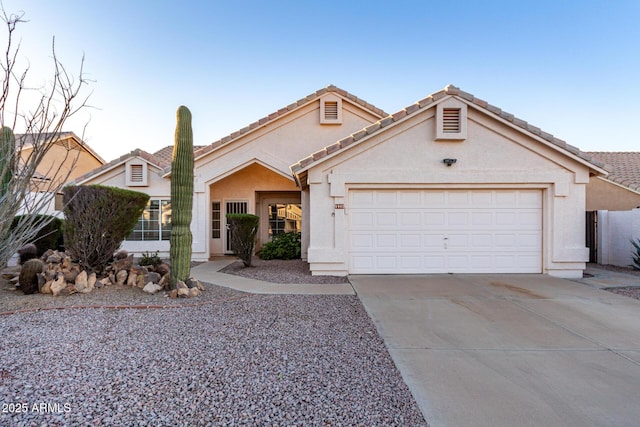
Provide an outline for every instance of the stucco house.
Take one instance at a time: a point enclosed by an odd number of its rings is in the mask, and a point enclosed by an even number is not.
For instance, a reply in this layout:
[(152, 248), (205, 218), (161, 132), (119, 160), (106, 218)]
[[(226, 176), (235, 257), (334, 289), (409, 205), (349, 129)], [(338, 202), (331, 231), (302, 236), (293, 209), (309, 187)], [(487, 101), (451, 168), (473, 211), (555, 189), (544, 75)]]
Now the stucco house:
[[(608, 174), (601, 164), (575, 147), (451, 85), (391, 115), (337, 87), (331, 85), (281, 109), (220, 140), (195, 150), (195, 182), (193, 232), (193, 259), (201, 261), (231, 252), (225, 224), (225, 213), (244, 212), (260, 215), (260, 244), (283, 231), (302, 231), (303, 255), (315, 275), (442, 273), (546, 273), (561, 277), (580, 277), (589, 255), (585, 243), (585, 190), (591, 178)], [(157, 251), (168, 255), (171, 211), (170, 190), (170, 146), (153, 154), (138, 149), (78, 178), (75, 183), (111, 185), (147, 192), (152, 199), (132, 236), (123, 246), (132, 252)]]
[(603, 165), (561, 140), (453, 86), (449, 86), (301, 160), (290, 168), (302, 190), (303, 232), (304, 251), (313, 274), (489, 273), (545, 273), (560, 277), (581, 277), (589, 253), (585, 245), (585, 195), (590, 176), (606, 175)]
[(593, 176), (587, 186), (586, 211), (606, 210), (613, 211), (624, 211), (640, 207), (640, 152), (585, 152), (591, 157), (604, 164), (609, 173), (609, 176)]
[[(261, 217), (258, 246), (280, 232), (300, 230), (302, 225), (301, 193), (290, 171), (290, 165), (336, 140), (381, 119), (387, 115), (384, 111), (335, 86), (329, 86), (288, 105), (209, 145), (196, 147), (194, 171), (194, 200), (192, 225), (193, 241), (193, 259), (203, 261), (215, 256), (232, 253), (226, 227), (225, 213), (252, 213)], [(170, 163), (172, 147), (167, 147), (153, 154), (138, 149), (76, 179), (74, 184), (95, 184), (115, 186), (145, 192), (151, 196), (151, 201), (133, 233), (124, 243), (123, 248), (135, 253), (158, 251), (161, 256), (168, 256), (171, 212), (170, 189)], [(197, 114), (194, 114), (194, 126), (197, 126)]]

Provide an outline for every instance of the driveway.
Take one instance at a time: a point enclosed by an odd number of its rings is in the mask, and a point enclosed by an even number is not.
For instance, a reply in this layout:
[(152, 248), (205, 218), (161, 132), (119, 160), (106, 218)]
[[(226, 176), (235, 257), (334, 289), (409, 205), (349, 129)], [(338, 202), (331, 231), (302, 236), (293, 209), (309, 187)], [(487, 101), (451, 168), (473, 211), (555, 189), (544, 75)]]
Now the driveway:
[(542, 275), (463, 275), (373, 276), (358, 275), (349, 277), (357, 293), (384, 340), (393, 359), (431, 426), (637, 426), (640, 418), (640, 301), (592, 288), (583, 284)]

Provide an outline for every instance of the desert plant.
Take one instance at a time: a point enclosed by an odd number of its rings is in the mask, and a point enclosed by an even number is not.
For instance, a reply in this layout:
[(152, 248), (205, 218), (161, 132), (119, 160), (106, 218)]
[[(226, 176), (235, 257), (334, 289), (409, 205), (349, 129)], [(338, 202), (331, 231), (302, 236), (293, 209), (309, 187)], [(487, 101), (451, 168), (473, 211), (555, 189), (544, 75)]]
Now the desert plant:
[(193, 136), (191, 122), (191, 114), (188, 108), (184, 106), (180, 106), (177, 111), (177, 121), (175, 133), (175, 144), (173, 150), (171, 174), (171, 191), (172, 211), (170, 243), (171, 286), (174, 290), (178, 281), (184, 281), (189, 279), (192, 247), (191, 219), (192, 221), (194, 167), (193, 144)]
[[(59, 139), (67, 120), (83, 110), (88, 99), (83, 94), (85, 86), (88, 82), (83, 75), (82, 62), (79, 75), (75, 76), (64, 67), (57, 57), (54, 44), (52, 45), (50, 77), (41, 79), (44, 83), (36, 88), (29, 82), (29, 66), (22, 67), (20, 43), (15, 43), (15, 33), (17, 28), (27, 21), (23, 19), (24, 13), (12, 14), (6, 12), (0, 3), (0, 21), (5, 27), (4, 48), (0, 57), (0, 72), (3, 82), (0, 97), (0, 196), (0, 269), (4, 267), (12, 256), (27, 243), (33, 240), (39, 229), (46, 225), (46, 218), (32, 215), (47, 210), (56, 194), (68, 179), (73, 167), (42, 169), (42, 160)], [(69, 147), (66, 152), (66, 158), (58, 162), (62, 165), (68, 159), (73, 160), (73, 149)], [(22, 213), (26, 213), (15, 227), (11, 228), (13, 218)], [(19, 128), (24, 133), (15, 135), (10, 130)], [(47, 179), (36, 179), (38, 173), (46, 175)]]
[(30, 259), (24, 263), (21, 269), (18, 282), (19, 284), (19, 288), (26, 294), (33, 294), (39, 292), (39, 276), (44, 270), (44, 263), (38, 259)]
[[(37, 255), (41, 256), (49, 249), (57, 250), (61, 243), (62, 233), (62, 220), (56, 217), (44, 215), (35, 215), (38, 223), (46, 224), (41, 228), (40, 228), (30, 243), (35, 244), (37, 251)], [(17, 216), (12, 220), (11, 230), (15, 229), (19, 223), (23, 220), (22, 216)]]
[(250, 267), (255, 246), (256, 237), (259, 223), (259, 217), (251, 214), (227, 214), (226, 217), (229, 223), (231, 239), (231, 247), (234, 252), (243, 262), (245, 266)]
[(73, 257), (81, 262), (88, 269), (99, 273), (103, 270), (123, 241), (131, 232), (136, 224), (149, 200), (149, 196), (143, 193), (111, 187), (96, 186), (69, 186), (64, 189), (63, 198), (65, 206), (64, 211), (66, 219), (63, 231), (66, 249)]
[(145, 252), (141, 254), (141, 257), (138, 263), (141, 266), (152, 266), (156, 267), (164, 262), (162, 260), (158, 255), (158, 251), (154, 253)]
[(638, 240), (631, 240), (631, 244), (633, 245), (634, 249), (632, 252), (632, 256), (633, 264), (630, 266), (636, 270), (640, 270), (640, 239), (636, 239)]
[(288, 260), (300, 258), (301, 254), (301, 234), (297, 232), (281, 233), (273, 237), (273, 240), (264, 244), (257, 254), (260, 258), (265, 260), (278, 259)]

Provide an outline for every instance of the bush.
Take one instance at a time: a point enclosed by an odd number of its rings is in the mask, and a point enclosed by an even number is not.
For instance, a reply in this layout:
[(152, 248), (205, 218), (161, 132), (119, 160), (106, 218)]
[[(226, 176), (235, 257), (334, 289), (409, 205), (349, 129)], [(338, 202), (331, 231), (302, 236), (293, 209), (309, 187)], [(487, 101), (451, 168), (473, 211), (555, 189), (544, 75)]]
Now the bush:
[(264, 244), (257, 254), (260, 258), (265, 260), (278, 259), (288, 260), (293, 259), (297, 259), (301, 257), (301, 234), (296, 232), (288, 232), (290, 233), (285, 233), (274, 236), (273, 240)]
[(259, 223), (259, 217), (251, 214), (227, 214), (226, 217), (229, 222), (231, 238), (231, 248), (247, 267), (251, 266), (251, 261), (255, 246), (256, 236)]
[(65, 246), (70, 255), (81, 262), (84, 266), (93, 271), (101, 272), (110, 260), (125, 238), (130, 234), (145, 208), (149, 199), (148, 195), (143, 193), (111, 187), (96, 186), (70, 186), (64, 188), (63, 200), (65, 205), (64, 211), (66, 218), (64, 231)]
[(630, 266), (636, 270), (640, 270), (640, 239), (639, 239), (635, 241), (634, 240), (630, 240), (635, 249), (632, 253), (633, 264)]
[(138, 264), (141, 266), (152, 266), (156, 267), (164, 262), (162, 260), (158, 255), (158, 251), (157, 251), (153, 254), (146, 252), (144, 252), (141, 256), (140, 260)]
[[(37, 249), (37, 256), (40, 257), (49, 249), (57, 250), (63, 243), (62, 236), (62, 220), (54, 216), (42, 215), (36, 214), (38, 215), (34, 215), (34, 220), (39, 223), (45, 224), (38, 232), (32, 242), (26, 242), (29, 243), (34, 243)], [(24, 221), (23, 215), (14, 217), (11, 226), (11, 230), (15, 229), (21, 221)]]

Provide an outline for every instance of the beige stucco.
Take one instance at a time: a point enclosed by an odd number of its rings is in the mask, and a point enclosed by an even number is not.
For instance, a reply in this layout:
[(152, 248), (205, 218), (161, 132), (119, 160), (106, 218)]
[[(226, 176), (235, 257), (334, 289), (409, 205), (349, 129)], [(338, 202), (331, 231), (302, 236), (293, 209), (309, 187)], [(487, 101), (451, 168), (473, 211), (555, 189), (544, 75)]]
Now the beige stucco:
[[(71, 181), (80, 176), (102, 165), (103, 161), (90, 152), (72, 137), (68, 137), (51, 144), (46, 153), (36, 168), (36, 173), (54, 180), (46, 184), (44, 190), (48, 188), (56, 188), (62, 183)], [(33, 147), (25, 147), (21, 152), (21, 157), (24, 162), (33, 152)]]
[[(313, 274), (348, 274), (349, 190), (364, 188), (388, 188), (541, 189), (543, 197), (543, 235), (542, 272), (564, 277), (580, 277), (589, 253), (585, 245), (585, 188), (589, 180), (589, 166), (582, 160), (498, 118), (492, 117), (468, 104), (467, 138), (460, 141), (436, 141), (435, 103), (432, 108), (425, 109), (359, 141), (309, 166), (305, 171), (307, 188), (303, 207), (309, 216), (303, 235), (310, 236), (304, 244)], [(441, 102), (454, 102), (466, 109), (464, 100), (446, 97)], [(458, 162), (449, 168), (443, 163), (443, 158), (455, 158)]]
[(633, 209), (640, 207), (640, 193), (631, 190), (618, 184), (611, 182), (601, 177), (593, 176), (590, 180), (586, 188), (586, 210), (589, 211), (601, 210), (622, 211)]

